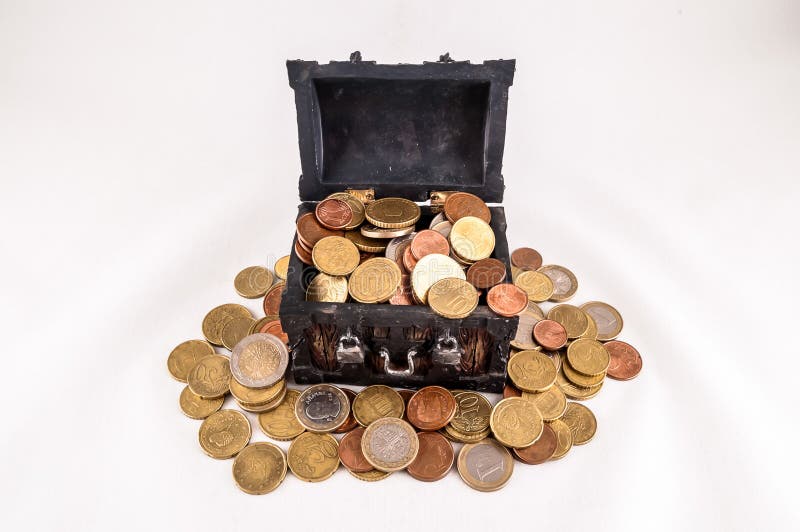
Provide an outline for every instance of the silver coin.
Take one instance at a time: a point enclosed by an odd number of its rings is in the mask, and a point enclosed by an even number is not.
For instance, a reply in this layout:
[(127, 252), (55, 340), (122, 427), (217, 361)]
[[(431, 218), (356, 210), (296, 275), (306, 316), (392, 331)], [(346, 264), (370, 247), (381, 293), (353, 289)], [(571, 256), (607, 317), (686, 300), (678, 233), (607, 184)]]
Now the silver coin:
[(487, 438), (478, 443), (465, 445), (460, 451), (457, 464), (458, 471), (463, 480), (471, 487), (480, 491), (494, 491), (503, 487), (508, 481), (513, 473), (514, 463), (512, 456), (507, 449), (491, 438)]
[(447, 221), (447, 219), (444, 213), (445, 212), (441, 212), (435, 216), (432, 220), (429, 226), (430, 229), (433, 229), (434, 226), (444, 221)]
[(453, 225), (450, 221), (445, 220), (431, 227), (431, 229), (443, 235), (444, 237), (449, 239), (449, 236)]
[(348, 398), (342, 390), (335, 386), (327, 384), (318, 384), (309, 387), (302, 392), (295, 403), (295, 414), (300, 424), (309, 431), (320, 433), (333, 431), (342, 426), (348, 418), (350, 411), (350, 406)]
[(416, 232), (412, 232), (412, 233), (394, 238), (388, 242), (386, 248), (385, 253), (385, 257), (393, 261), (397, 261), (398, 250), (401, 245), (406, 242), (410, 242), (416, 234)]
[(363, 456), (376, 469), (386, 472), (391, 472), (403, 469), (413, 462), (419, 452), (419, 441), (414, 428), (408, 423), (398, 418), (381, 418), (369, 425), (363, 434), (361, 443)]
[(288, 350), (284, 342), (272, 334), (264, 333), (258, 333), (247, 336), (237, 343), (233, 348), (230, 361), (231, 373), (234, 379), (242, 385), (249, 388), (263, 388), (271, 386), (283, 378), (287, 368), (289, 359)]
[(539, 268), (538, 271), (545, 274), (553, 282), (554, 288), (554, 292), (550, 299), (551, 301), (560, 302), (566, 301), (574, 295), (578, 288), (578, 283), (577, 279), (573, 273), (565, 267), (557, 265), (546, 265)]
[(579, 307), (594, 320), (597, 328), (597, 340), (602, 341), (607, 341), (616, 338), (621, 332), (623, 325), (623, 321), (619, 312), (612, 306), (602, 302), (596, 301), (590, 301)]

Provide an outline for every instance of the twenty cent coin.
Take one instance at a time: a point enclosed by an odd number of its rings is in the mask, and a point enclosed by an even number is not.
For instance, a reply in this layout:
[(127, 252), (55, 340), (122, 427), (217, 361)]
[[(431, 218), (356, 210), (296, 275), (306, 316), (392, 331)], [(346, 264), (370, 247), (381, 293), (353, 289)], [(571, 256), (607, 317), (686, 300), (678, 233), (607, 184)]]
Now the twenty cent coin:
[(299, 391), (289, 389), (286, 393), (281, 403), (273, 410), (259, 414), (258, 418), (259, 424), (262, 430), (268, 437), (279, 440), (290, 440), (298, 436), (303, 433), (305, 429), (298, 420), (295, 414), (295, 406), (300, 395)]
[(541, 435), (543, 428), (543, 420), (538, 409), (533, 403), (522, 398), (511, 397), (500, 401), (493, 409), (490, 419), (490, 425), (495, 438), (505, 446), (517, 448), (523, 448), (532, 445)]
[(251, 430), (249, 422), (243, 413), (235, 410), (221, 410), (212, 414), (203, 421), (199, 430), (199, 442), (204, 452), (213, 458), (220, 459), (231, 458), (241, 451), (249, 442), (251, 435)]
[(589, 442), (595, 434), (597, 427), (596, 419), (593, 413), (585, 406), (579, 403), (569, 402), (562, 418), (563, 422), (569, 427), (572, 437), (572, 441), (574, 445), (581, 445)]

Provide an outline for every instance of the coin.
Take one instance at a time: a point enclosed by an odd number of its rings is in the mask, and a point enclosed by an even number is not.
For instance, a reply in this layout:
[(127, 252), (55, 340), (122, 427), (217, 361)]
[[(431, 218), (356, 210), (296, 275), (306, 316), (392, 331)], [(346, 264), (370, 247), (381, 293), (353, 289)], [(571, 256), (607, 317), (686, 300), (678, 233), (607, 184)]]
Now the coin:
[(352, 231), (347, 231), (344, 236), (352, 242), (361, 252), (376, 253), (384, 252), (387, 246), (387, 241), (384, 239), (380, 239), (370, 238), (363, 235), (357, 229)]
[(305, 432), (293, 440), (288, 451), (288, 467), (299, 480), (310, 482), (319, 482), (330, 478), (336, 471), (339, 465), (338, 442), (334, 437), (326, 433)]
[(527, 295), (523, 290), (512, 284), (508, 283), (502, 283), (492, 287), (488, 292), (486, 298), (487, 304), (493, 312), (501, 316), (508, 317), (512, 317), (518, 314), (524, 310), (528, 303), (528, 299)]
[(256, 333), (245, 338), (236, 345), (232, 352), (230, 364), (232, 376), (240, 383), (250, 388), (264, 388), (274, 384), (284, 377), (288, 363), (289, 357), (285, 342), (272, 334)]
[(514, 397), (522, 397), (522, 392), (514, 387), (512, 384), (506, 383), (503, 390), (503, 398)]
[(486, 258), (476, 262), (470, 266), (466, 273), (466, 277), (467, 281), (480, 290), (487, 289), (504, 281), (506, 274), (506, 266), (499, 260), (492, 258)]
[(343, 236), (343, 231), (339, 230), (332, 230), (324, 227), (319, 221), (313, 211), (302, 215), (297, 219), (296, 226), (298, 240), (308, 247), (309, 252), (319, 240), (325, 237), (332, 236)]
[(220, 346), (223, 345), (221, 337), (223, 329), (227, 322), (237, 318), (252, 318), (250, 311), (246, 308), (240, 305), (234, 304), (225, 304), (214, 308), (204, 318), (202, 324), (202, 331), (205, 338), (212, 344)]
[(557, 443), (556, 448), (550, 460), (557, 460), (565, 456), (572, 446), (572, 437), (570, 429), (562, 420), (558, 419), (547, 424), (555, 431)]
[(360, 473), (348, 470), (351, 475), (359, 480), (367, 482), (373, 482), (382, 480), (386, 478), (392, 474), (391, 472), (385, 472), (374, 469), (364, 473)]
[(533, 336), (537, 343), (541, 345), (544, 349), (553, 350), (559, 349), (565, 345), (568, 339), (566, 330), (560, 323), (548, 319), (544, 319), (535, 324), (533, 330)]
[(445, 255), (449, 254), (450, 247), (446, 238), (439, 233), (429, 229), (418, 231), (410, 243), (410, 250), (414, 258), (418, 260), (427, 255), (434, 253)]
[(543, 312), (535, 302), (528, 301), (527, 306), (519, 315), (519, 320), (515, 336), (510, 343), (512, 347), (522, 350), (531, 350), (539, 347), (537, 343), (533, 340), (533, 326), (544, 318)]
[(602, 341), (614, 340), (620, 333), (623, 327), (623, 320), (619, 312), (612, 306), (602, 302), (596, 301), (592, 301), (584, 304), (579, 307), (593, 318), (597, 327), (597, 340)]
[(415, 224), (420, 217), (421, 213), (420, 207), (415, 203), (409, 200), (402, 198), (383, 198), (370, 203), (366, 206), (365, 215), (367, 220), (374, 225), (378, 227), (389, 228), (397, 228), (411, 226)]
[(523, 449), (514, 448), (512, 452), (523, 462), (530, 465), (535, 465), (543, 463), (551, 459), (558, 445), (557, 436), (554, 430), (546, 423), (543, 425), (543, 431), (539, 439), (532, 445)]
[(560, 369), (556, 379), (556, 383), (563, 392), (567, 398), (575, 400), (587, 400), (596, 396), (600, 391), (602, 389), (603, 383), (590, 387), (583, 387), (575, 385), (567, 379), (564, 373), (565, 362)]
[(605, 377), (605, 371), (596, 375), (590, 376), (585, 375), (575, 370), (571, 365), (567, 358), (567, 363), (563, 365), (563, 371), (566, 378), (575, 385), (586, 388), (598, 385), (598, 384), (602, 383)]
[(353, 415), (360, 425), (366, 427), (378, 419), (386, 417), (402, 418), (405, 408), (405, 404), (402, 398), (398, 392), (387, 386), (381, 385), (373, 385), (365, 388), (358, 393), (352, 405)]
[(260, 332), (262, 327), (268, 323), (277, 319), (279, 319), (278, 316), (266, 316), (254, 321), (249, 330), (248, 335), (253, 333)]
[(477, 443), (465, 445), (461, 450), (458, 457), (457, 467), (459, 474), (466, 484), (476, 490), (486, 492), (499, 490), (507, 483), (513, 473), (514, 463), (512, 456), (507, 449), (491, 438), (487, 438)]
[(348, 282), (348, 292), (353, 299), (362, 303), (382, 303), (390, 299), (396, 292), (401, 280), (401, 271), (395, 262), (383, 257), (376, 257), (366, 261), (358, 266), (351, 275)]
[(446, 278), (438, 281), (429, 288), (427, 295), (428, 303), (433, 311), (437, 314), (449, 319), (458, 319), (463, 318), (471, 314), (478, 305), (479, 295), (478, 291), (469, 283), (465, 280), (454, 278)]
[(412, 272), (417, 264), (417, 260), (414, 258), (410, 248), (410, 242), (409, 245), (403, 248), (402, 261), (402, 266), (404, 270), (408, 272)]
[(224, 402), (224, 396), (216, 398), (206, 399), (192, 392), (186, 385), (179, 396), (179, 404), (182, 412), (187, 416), (193, 419), (204, 419), (221, 408)]
[(439, 430), (451, 422), (456, 412), (456, 402), (451, 392), (441, 386), (425, 386), (418, 391), (408, 400), (407, 413), (410, 423), (420, 430), (427, 431)]
[(334, 276), (323, 273), (318, 273), (310, 282), (306, 292), (306, 300), (314, 302), (334, 302), (343, 303), (347, 301), (348, 293), (348, 279), (344, 276)]
[(274, 320), (264, 323), (258, 331), (255, 332), (259, 333), (263, 333), (270, 334), (280, 339), (283, 343), (288, 345), (289, 341), (288, 335), (283, 331), (280, 319), (272, 319)]
[(587, 319), (588, 324), (587, 329), (579, 338), (585, 338), (593, 340), (597, 340), (597, 335), (598, 333), (596, 324), (593, 318), (589, 314), (583, 311)]
[(305, 389), (298, 398), (295, 407), (295, 414), (298, 420), (308, 431), (320, 433), (331, 432), (344, 424), (350, 412), (349, 400), (342, 390), (335, 386), (328, 384), (316, 384)]
[(287, 462), (283, 452), (278, 446), (268, 442), (256, 442), (245, 447), (235, 458), (233, 464), (233, 478), (238, 487), (247, 494), (260, 495), (271, 492), (281, 484), (285, 477), (287, 469)]
[(262, 406), (274, 400), (282, 394), (286, 385), (285, 380), (282, 379), (271, 386), (264, 388), (251, 388), (244, 386), (234, 379), (230, 380), (230, 388), (231, 394), (237, 402), (252, 406)]
[(459, 219), (454, 223), (450, 233), (450, 243), (455, 253), (461, 258), (467, 261), (474, 262), (489, 257), (494, 250), (495, 242), (495, 235), (489, 224), (478, 218), (471, 216), (467, 216)]
[(408, 234), (394, 238), (393, 238), (387, 243), (385, 251), (385, 257), (396, 262), (398, 261), (398, 256), (402, 261), (402, 252), (407, 244), (409, 246), (411, 241), (417, 233), (412, 232)]
[(451, 232), (453, 224), (448, 221), (443, 221), (431, 227), (431, 229), (439, 233), (448, 240)]
[(567, 359), (572, 368), (578, 372), (588, 376), (600, 375), (606, 372), (610, 362), (610, 357), (609, 353), (601, 343), (595, 340), (583, 339), (579, 339), (572, 342), (567, 349)]
[(511, 262), (514, 266), (523, 270), (538, 270), (542, 265), (542, 255), (537, 251), (528, 247), (522, 247), (513, 251), (511, 255)]
[(198, 361), (206, 356), (215, 354), (214, 348), (208, 343), (202, 340), (188, 340), (180, 344), (173, 349), (168, 356), (167, 365), (169, 371), (173, 378), (181, 382), (186, 382), (188, 374)]
[(456, 405), (456, 412), (450, 424), (456, 431), (470, 435), (481, 433), (488, 429), (490, 425), (490, 417), (492, 410), (492, 406), (484, 396), (476, 392), (467, 391), (454, 394)]
[(465, 217), (476, 217), (488, 224), (491, 220), (491, 211), (483, 200), (472, 194), (464, 192), (455, 192), (447, 197), (444, 203), (444, 213), (447, 219), (454, 224), (459, 220)]
[(405, 407), (404, 413), (402, 419), (409, 422), (408, 415), (408, 403), (411, 397), (414, 395), (415, 391), (403, 389), (397, 390), (404, 402), (404, 409)]
[(580, 308), (567, 304), (559, 304), (550, 309), (546, 318), (559, 322), (563, 325), (567, 333), (569, 339), (581, 337), (586, 331), (589, 325), (588, 317)]
[(294, 242), (294, 250), (300, 261), (307, 265), (313, 265), (313, 262), (310, 250), (304, 248), (304, 246), (299, 239)]
[(249, 334), (250, 328), (256, 320), (249, 318), (236, 318), (227, 322), (223, 328), (221, 338), (223, 346), (230, 350), (242, 339)]
[(509, 360), (507, 367), (508, 374), (515, 386), (522, 391), (533, 392), (544, 392), (554, 384), (556, 377), (556, 368), (551, 359), (547, 356), (540, 352), (532, 350), (526, 350), (520, 352)]
[(543, 428), (543, 420), (537, 407), (531, 402), (521, 398), (512, 397), (502, 400), (494, 406), (490, 419), (490, 426), (495, 437), (503, 445), (520, 448), (532, 445), (541, 435)]
[(556, 302), (562, 302), (569, 299), (574, 295), (578, 288), (578, 283), (577, 279), (573, 273), (565, 267), (556, 265), (546, 265), (540, 267), (537, 271), (547, 275), (553, 283), (554, 289), (549, 299)]
[(353, 217), (353, 213), (348, 203), (342, 200), (333, 198), (326, 198), (317, 204), (315, 210), (315, 214), (320, 224), (328, 229), (335, 230), (343, 229), (351, 224)]
[(389, 303), (395, 305), (413, 305), (414, 303), (411, 282), (411, 276), (407, 274), (401, 274), (401, 281), (396, 291), (389, 300)]
[(475, 443), (486, 438), (491, 434), (491, 430), (488, 428), (483, 431), (476, 433), (467, 433), (461, 432), (449, 425), (444, 428), (444, 432), (439, 431), (445, 436), (453, 441), (461, 443)]
[(361, 441), (362, 452), (367, 461), (376, 469), (387, 472), (392, 472), (404, 469), (416, 458), (419, 448), (419, 440), (413, 427), (408, 423), (400, 419), (392, 417), (385, 417), (376, 420), (367, 427)]
[(274, 267), (274, 271), (276, 276), (280, 279), (285, 281), (287, 278), (290, 259), (289, 254), (280, 258), (275, 262)]
[(188, 386), (193, 393), (204, 398), (215, 398), (224, 396), (229, 390), (229, 383), (231, 376), (229, 358), (224, 356), (215, 354), (201, 358), (192, 369), (187, 376), (187, 380)]
[(519, 268), (518, 268), (512, 264), (511, 268), (512, 278), (512, 282), (515, 282), (519, 274), (526, 270), (523, 270)]
[(349, 471), (354, 472), (362, 473), (370, 471), (374, 469), (372, 465), (365, 458), (361, 448), (361, 443), (365, 428), (359, 427), (347, 433), (346, 433), (339, 443), (338, 451), (340, 461)]
[(593, 413), (585, 406), (579, 403), (569, 402), (562, 420), (569, 428), (572, 438), (573, 445), (581, 445), (589, 442), (595, 434), (597, 427), (596, 419)]
[(452, 467), (454, 460), (454, 452), (453, 447), (447, 439), (437, 432), (422, 432), (417, 435), (419, 442), (419, 450), (415, 459), (407, 468), (407, 472), (415, 479), (428, 482), (437, 481), (445, 477)]
[(280, 306), (285, 286), (286, 286), (284, 281), (277, 283), (270, 288), (266, 294), (263, 301), (263, 310), (266, 315), (279, 315)]
[(523, 399), (531, 401), (536, 405), (540, 412), (544, 421), (548, 422), (560, 418), (563, 414), (566, 408), (567, 400), (563, 392), (559, 386), (551, 386), (548, 390), (538, 393), (523, 392), (521, 396)]
[(268, 288), (272, 285), (273, 279), (272, 273), (266, 268), (262, 266), (251, 266), (239, 272), (234, 279), (234, 286), (237, 293), (243, 297), (252, 299), (264, 296)]
[(250, 441), (251, 433), (250, 425), (245, 415), (238, 411), (232, 410), (221, 410), (212, 414), (204, 420), (199, 429), (199, 443), (204, 452), (213, 458), (220, 459), (231, 458), (241, 451)]
[(327, 237), (320, 240), (314, 247), (312, 251), (312, 260), (316, 268), (323, 273), (334, 276), (344, 276), (349, 274), (359, 265), (360, 259), (359, 249), (349, 240), (343, 237)]
[(304, 432), (305, 428), (300, 424), (295, 415), (295, 405), (300, 394), (297, 390), (289, 389), (280, 404), (273, 410), (259, 414), (258, 419), (259, 425), (264, 433), (271, 438), (279, 440), (290, 440), (298, 436)]
[(608, 376), (616, 380), (628, 380), (632, 379), (638, 375), (642, 368), (642, 359), (638, 351), (632, 346), (624, 341), (614, 340), (603, 344), (604, 348), (610, 353), (610, 362), (607, 371)]
[(341, 192), (337, 193), (329, 194), (328, 198), (341, 200), (347, 203), (352, 213), (352, 221), (344, 228), (347, 230), (351, 230), (360, 226), (365, 221), (365, 208), (364, 204), (360, 199), (353, 195), (345, 192)]
[(547, 300), (552, 296), (554, 287), (552, 282), (549, 277), (542, 273), (535, 271), (527, 270), (520, 273), (515, 279), (514, 284), (525, 291), (529, 300), (536, 302), (542, 302)]
[(411, 273), (411, 282), (414, 295), (423, 303), (427, 303), (427, 297), (428, 291), (433, 284), (442, 279), (449, 278), (455, 278), (465, 280), (466, 276), (461, 266), (448, 256), (440, 254), (429, 254), (419, 260)]
[[(237, 404), (244, 410), (254, 413), (262, 413), (271, 411), (277, 408), (282, 402), (285, 397), (288, 390), (284, 382), (280, 388), (280, 393), (272, 400), (263, 404), (256, 404), (246, 403), (236, 400)], [(236, 382), (232, 378), (232, 382)]]
[(368, 224), (367, 224), (360, 227), (360, 231), (365, 237), (383, 239), (391, 239), (410, 234), (414, 232), (414, 225), (398, 228), (383, 228)]

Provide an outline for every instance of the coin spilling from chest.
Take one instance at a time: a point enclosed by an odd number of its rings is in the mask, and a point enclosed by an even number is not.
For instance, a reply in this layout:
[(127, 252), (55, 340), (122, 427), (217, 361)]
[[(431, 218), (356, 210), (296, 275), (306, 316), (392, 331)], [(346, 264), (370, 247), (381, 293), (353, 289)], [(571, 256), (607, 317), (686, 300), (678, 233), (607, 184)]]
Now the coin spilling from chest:
[(410, 465), (416, 457), (419, 449), (419, 441), (415, 430), (409, 423), (397, 418), (380, 418), (372, 423), (366, 428), (361, 440), (362, 452), (367, 461), (376, 469), (386, 472), (392, 472), (404, 469)]
[(456, 413), (457, 408), (455, 399), (450, 391), (440, 386), (427, 386), (419, 390), (409, 399), (407, 409), (408, 420), (418, 429), (426, 431), (434, 431), (442, 428), (451, 422)]
[(327, 384), (318, 384), (306, 388), (298, 397), (295, 407), (295, 414), (299, 422), (309, 431), (321, 433), (334, 431), (345, 423), (350, 413), (350, 405), (347, 397), (342, 390), (335, 386)]
[(234, 481), (241, 490), (248, 494), (259, 495), (268, 493), (276, 489), (284, 480), (287, 470), (287, 462), (283, 451), (277, 446), (268, 442), (256, 442), (245, 447), (236, 457), (233, 464), (233, 473)]
[(459, 453), (457, 464), (459, 475), (468, 486), (479, 491), (495, 491), (501, 489), (511, 478), (514, 467), (514, 462), (512, 456), (506, 448), (495, 440), (488, 438), (477, 443), (464, 445)]

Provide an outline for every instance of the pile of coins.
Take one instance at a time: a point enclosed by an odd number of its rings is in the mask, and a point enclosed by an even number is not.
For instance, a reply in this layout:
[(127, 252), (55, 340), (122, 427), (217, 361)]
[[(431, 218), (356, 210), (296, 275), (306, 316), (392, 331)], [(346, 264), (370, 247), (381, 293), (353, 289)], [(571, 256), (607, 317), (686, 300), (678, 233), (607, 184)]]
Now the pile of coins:
[[(496, 405), (481, 393), (429, 386), (414, 392), (375, 384), (358, 392), (328, 384), (313, 385), (301, 390), (288, 387), (285, 379), (290, 356), (278, 314), (289, 257), (277, 260), (273, 272), (262, 266), (246, 267), (233, 281), (237, 293), (246, 298), (263, 298), (264, 317), (256, 318), (241, 304), (225, 304), (212, 309), (202, 321), (203, 340), (188, 340), (175, 347), (167, 359), (168, 370), (175, 379), (186, 384), (178, 401), (186, 416), (203, 421), (199, 429), (199, 445), (206, 454), (217, 459), (233, 458), (233, 480), (247, 494), (265, 494), (279, 487), (289, 469), (296, 478), (315, 483), (331, 477), (341, 464), (357, 479), (377, 482), (402, 469), (419, 481), (435, 481), (445, 477), (454, 464), (464, 482), (476, 490), (491, 491), (503, 487), (511, 477), (515, 461), (535, 465), (564, 457), (574, 445), (589, 443), (598, 427), (594, 414), (580, 402), (597, 396), (607, 377), (617, 380), (632, 380), (642, 369), (642, 358), (633, 346), (616, 339), (624, 324), (618, 311), (606, 303), (591, 301), (579, 306), (564, 303), (575, 295), (579, 284), (573, 273), (559, 265), (542, 265), (542, 255), (528, 247), (512, 252), (512, 283), (504, 282), (505, 267), (476, 260), (464, 274), (462, 260), (488, 253), (471, 254), (452, 233), (460, 222), (474, 218), (487, 227), (486, 220), (474, 215), (449, 220), (445, 201), (443, 216), (431, 229), (443, 238), (417, 241), (410, 232), (387, 242), (387, 257), (353, 257), (346, 245), (378, 237), (325, 235), (311, 243), (311, 260), (328, 278), (351, 278), (366, 264), (380, 264), (397, 273), (408, 254), (411, 276), (428, 256), (451, 260), (463, 277), (423, 278), (408, 298), (408, 304), (427, 301), (436, 312), (451, 312), (452, 307), (435, 308), (438, 297), (446, 301), (455, 281), (461, 281), (475, 291), (488, 289), (486, 302), (497, 314), (520, 317), (507, 368), (509, 381)], [(307, 224), (339, 224), (352, 231), (362, 223), (354, 214), (362, 204), (337, 194), (308, 221), (298, 220), (298, 236), (308, 237)], [(387, 223), (413, 224), (420, 215), (398, 204), (387, 210), (366, 208), (360, 215), (370, 221), (369, 232), (377, 236)], [(356, 301), (398, 300), (400, 285), (380, 291), (381, 297), (347, 288)], [(251, 420), (242, 411), (255, 414), (261, 431), (271, 440), (291, 442), (286, 452), (271, 441), (252, 442)], [(474, 200), (455, 195), (459, 212), (487, 215)], [(444, 253), (427, 253), (416, 248), (437, 241)], [(229, 394), (239, 409), (222, 408)], [(410, 237), (396, 245), (390, 259), (388, 249), (396, 239)], [(317, 292), (308, 287), (312, 297), (331, 293), (327, 289)], [(230, 356), (217, 353), (215, 346), (229, 349)], [(538, 304), (553, 304), (546, 313)], [(328, 262), (327, 253), (342, 257)]]

